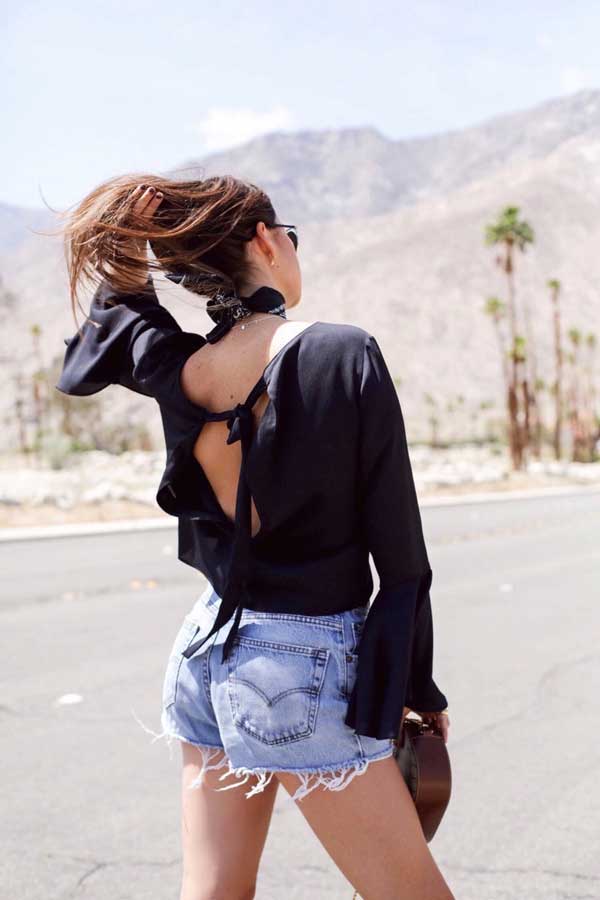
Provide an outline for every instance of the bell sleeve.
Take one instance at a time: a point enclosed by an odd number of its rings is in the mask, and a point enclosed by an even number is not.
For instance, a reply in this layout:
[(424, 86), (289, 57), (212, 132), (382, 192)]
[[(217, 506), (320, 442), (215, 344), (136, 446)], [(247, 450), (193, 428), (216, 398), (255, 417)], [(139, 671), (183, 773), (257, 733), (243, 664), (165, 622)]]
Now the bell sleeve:
[(111, 384), (120, 384), (138, 393), (153, 397), (151, 381), (138, 377), (138, 366), (145, 353), (162, 337), (183, 332), (174, 317), (161, 305), (155, 292), (152, 278), (149, 274), (145, 289), (134, 293), (117, 292), (105, 278), (100, 282), (92, 298), (89, 317), (74, 336), (63, 339), (66, 346), (61, 373), (55, 388), (66, 394), (85, 396), (99, 392)]
[(449, 704), (433, 679), (433, 632), (430, 593), (432, 573), (427, 554), (408, 450), (402, 412), (396, 389), (376, 339), (369, 334), (365, 342), (358, 403), (360, 418), (359, 461), (359, 514), (365, 540), (379, 576), (379, 588), (366, 617), (358, 648), (357, 673), (344, 722), (360, 734), (380, 739), (397, 738), (405, 705), (419, 711), (440, 711)]

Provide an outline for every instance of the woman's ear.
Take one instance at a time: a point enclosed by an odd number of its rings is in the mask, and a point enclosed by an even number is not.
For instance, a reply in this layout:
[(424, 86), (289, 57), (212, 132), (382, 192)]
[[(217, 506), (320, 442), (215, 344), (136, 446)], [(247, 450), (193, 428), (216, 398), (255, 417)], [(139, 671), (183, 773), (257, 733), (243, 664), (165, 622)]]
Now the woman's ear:
[(269, 259), (273, 256), (275, 249), (273, 245), (273, 240), (272, 231), (266, 226), (264, 222), (260, 221), (256, 224), (255, 234), (253, 238), (247, 242), (250, 246), (250, 254), (256, 254), (260, 257)]

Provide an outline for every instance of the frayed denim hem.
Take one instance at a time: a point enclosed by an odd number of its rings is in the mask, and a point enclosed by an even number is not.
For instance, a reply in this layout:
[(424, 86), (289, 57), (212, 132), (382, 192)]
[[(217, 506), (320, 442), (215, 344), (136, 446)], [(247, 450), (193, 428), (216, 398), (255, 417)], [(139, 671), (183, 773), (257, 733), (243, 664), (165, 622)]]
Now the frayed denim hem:
[[(379, 754), (369, 757), (364, 757), (330, 767), (325, 766), (302, 768), (287, 768), (275, 770), (278, 772), (296, 774), (300, 781), (300, 785), (294, 793), (287, 795), (289, 800), (297, 802), (305, 798), (311, 791), (320, 786), (332, 791), (339, 791), (347, 787), (355, 777), (364, 774), (371, 763), (391, 756), (395, 749), (392, 747)], [(309, 782), (312, 777), (316, 777), (314, 783), (309, 786)], [(242, 769), (235, 772), (252, 770)]]
[[(253, 769), (246, 767), (233, 767), (222, 746), (216, 745), (199, 744), (176, 732), (164, 730), (159, 735), (142, 723), (132, 710), (134, 717), (147, 733), (154, 734), (154, 740), (166, 738), (170, 753), (173, 740), (183, 741), (197, 748), (202, 755), (202, 763), (199, 774), (187, 787), (193, 789), (200, 787), (204, 782), (205, 772), (227, 767), (227, 771), (220, 776), (220, 781), (232, 775), (242, 779), (236, 782), (213, 790), (222, 791), (245, 785), (252, 775), (257, 776), (257, 783), (244, 795), (248, 798), (263, 791), (277, 772), (296, 774), (300, 780), (300, 785), (294, 793), (286, 795), (288, 800), (298, 802), (320, 785), (328, 790), (337, 791), (344, 789), (356, 776), (364, 774), (370, 763), (392, 756), (394, 752), (394, 744), (377, 755), (352, 760), (330, 767), (325, 766), (271, 769), (260, 767)], [(215, 763), (209, 762), (220, 754), (225, 754)], [(309, 787), (309, 782), (313, 776), (317, 780)]]

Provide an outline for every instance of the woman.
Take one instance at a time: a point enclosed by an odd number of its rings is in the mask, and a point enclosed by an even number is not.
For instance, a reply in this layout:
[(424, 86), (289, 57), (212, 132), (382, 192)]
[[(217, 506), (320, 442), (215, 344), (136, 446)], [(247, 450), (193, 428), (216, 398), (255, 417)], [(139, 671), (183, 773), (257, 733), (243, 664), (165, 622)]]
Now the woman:
[[(279, 782), (294, 800), (334, 861), (364, 899), (446, 900), (452, 897), (424, 839), (412, 799), (393, 757), (395, 737), (409, 708), (435, 723), (448, 741), (447, 700), (432, 678), (431, 578), (398, 397), (375, 337), (357, 325), (285, 320), (301, 299), (296, 227), (279, 222), (268, 196), (259, 187), (228, 176), (182, 182), (152, 176), (115, 178), (96, 189), (71, 213), (65, 231), (73, 308), (83, 278), (99, 280), (88, 321), (68, 343), (58, 389), (77, 396), (94, 393), (116, 382), (159, 402), (168, 456), (156, 499), (163, 510), (178, 517), (180, 559), (205, 574), (208, 586), (183, 621), (169, 657), (163, 687), (162, 735), (180, 742), (183, 759), (182, 823), (183, 869), (181, 900), (252, 898)], [(204, 297), (215, 326), (206, 336), (183, 331), (153, 293), (152, 269)], [(372, 553), (381, 584), (370, 609)], [(250, 790), (230, 790), (251, 780)]]

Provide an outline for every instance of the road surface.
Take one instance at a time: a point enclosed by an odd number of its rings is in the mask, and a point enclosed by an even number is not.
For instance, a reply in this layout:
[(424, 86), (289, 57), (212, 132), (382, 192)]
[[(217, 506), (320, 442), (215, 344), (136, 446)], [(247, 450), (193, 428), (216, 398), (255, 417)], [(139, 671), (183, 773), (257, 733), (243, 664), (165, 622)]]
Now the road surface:
[[(600, 493), (565, 496), (423, 508), (423, 523), (434, 576), (431, 594), (435, 626), (435, 678), (450, 702), (452, 726), (448, 747), (453, 767), (453, 796), (431, 850), (459, 900), (575, 900), (600, 897), (600, 700)], [(2, 803), (0, 896), (22, 900), (178, 900), (180, 869), (179, 822), (179, 751), (145, 733), (132, 714), (158, 732), (163, 671), (177, 627), (205, 584), (200, 574), (177, 561), (174, 528), (145, 532), (0, 543), (2, 639)], [(258, 883), (257, 900), (350, 900), (353, 892), (280, 788)], [(81, 703), (57, 703), (69, 695), (81, 695)]]

